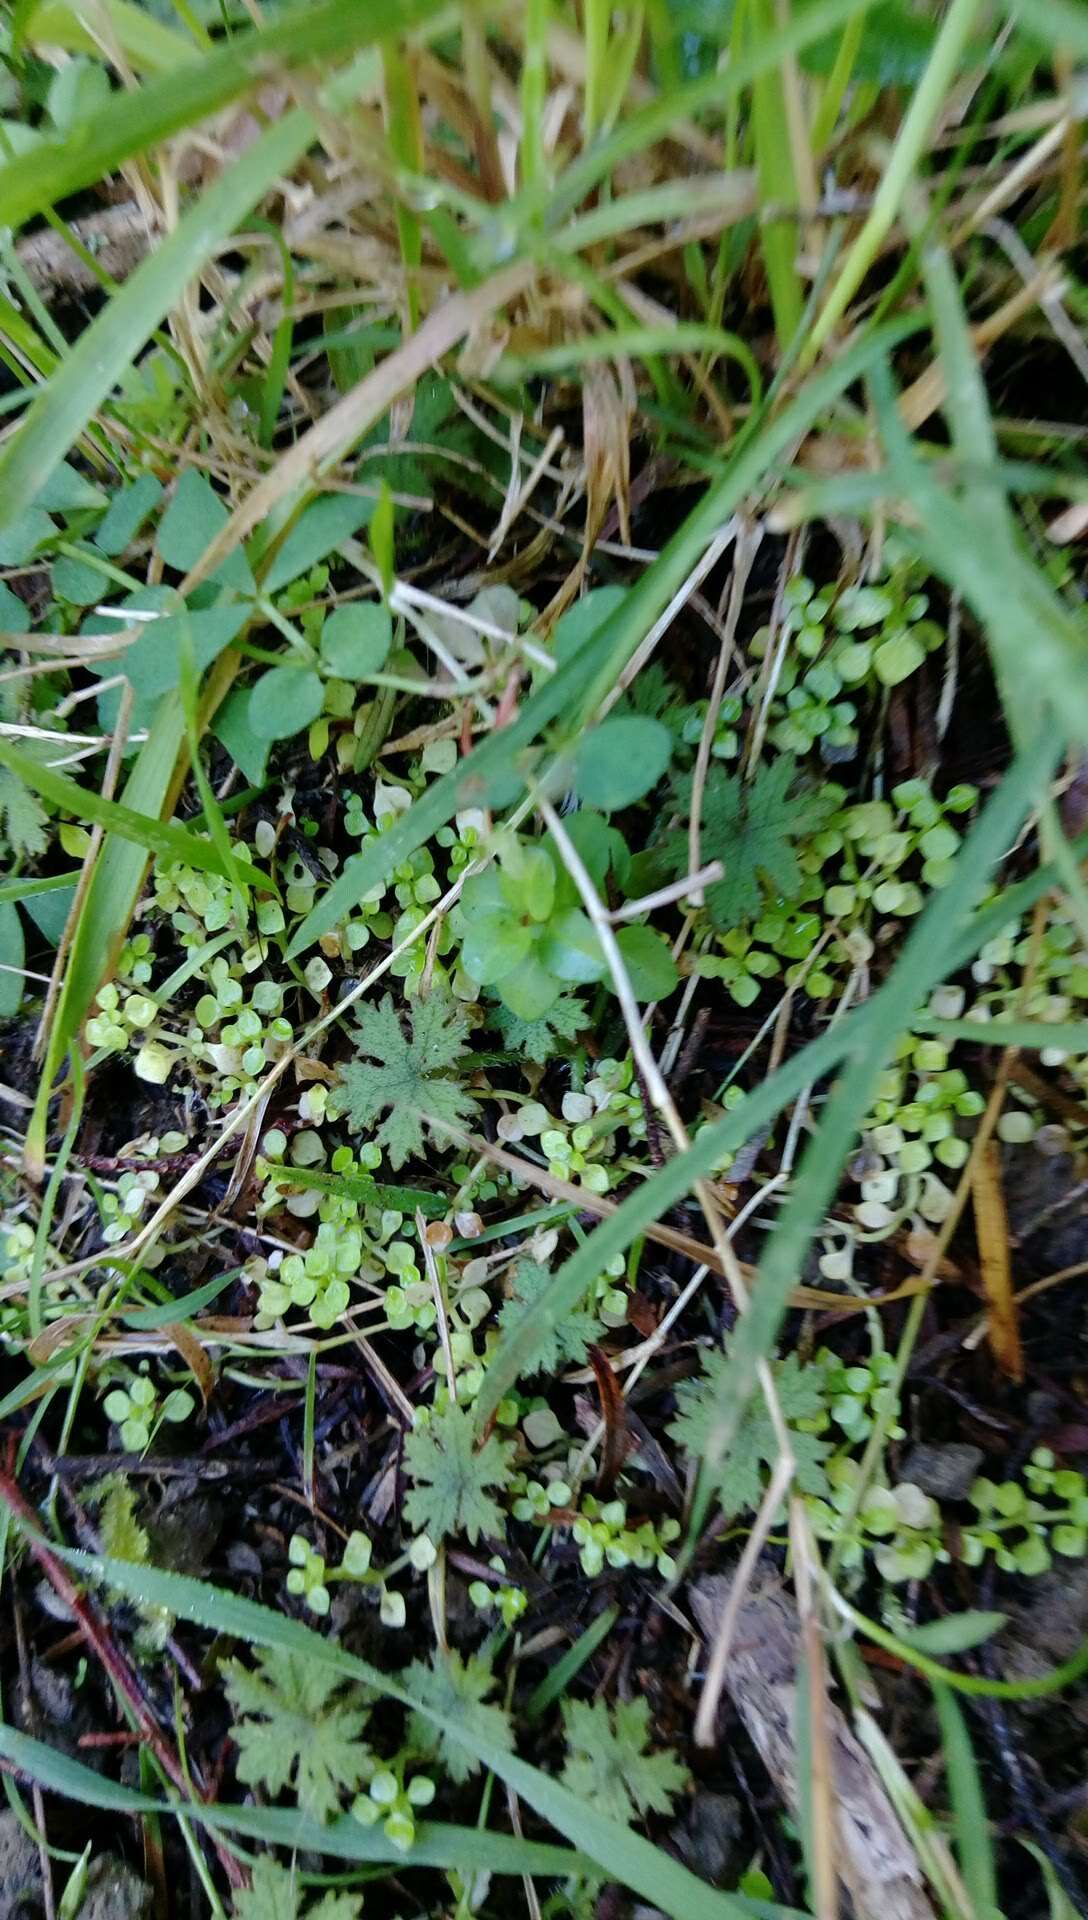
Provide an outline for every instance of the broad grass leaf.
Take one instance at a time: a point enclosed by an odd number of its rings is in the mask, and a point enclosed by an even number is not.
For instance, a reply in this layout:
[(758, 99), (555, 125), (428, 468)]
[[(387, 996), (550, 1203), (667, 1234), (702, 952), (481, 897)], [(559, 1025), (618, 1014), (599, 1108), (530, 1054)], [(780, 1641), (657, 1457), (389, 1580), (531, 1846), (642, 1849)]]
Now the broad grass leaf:
[(22, 972), (25, 956), (23, 928), (18, 910), (12, 902), (0, 901), (0, 1018), (8, 1018), (17, 1013), (21, 1004), (24, 988)]

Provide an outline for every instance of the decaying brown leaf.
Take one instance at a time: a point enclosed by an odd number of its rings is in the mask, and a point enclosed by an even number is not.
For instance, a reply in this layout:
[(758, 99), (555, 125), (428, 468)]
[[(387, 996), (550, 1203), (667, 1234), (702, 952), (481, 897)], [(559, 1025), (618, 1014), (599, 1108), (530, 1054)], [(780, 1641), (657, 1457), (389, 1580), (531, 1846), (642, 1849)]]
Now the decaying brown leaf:
[[(877, 1773), (839, 1708), (829, 1701), (824, 1716), (840, 1835), (838, 1876), (859, 1920), (933, 1920), (933, 1911), (923, 1885), (921, 1871)], [(723, 1685), (786, 1803), (796, 1815), (801, 1807), (796, 1735), (801, 1632), (796, 1606), (773, 1573), (751, 1586), (740, 1607)], [(691, 1591), (692, 1609), (708, 1642), (713, 1642), (733, 1584), (728, 1577), (710, 1577)]]

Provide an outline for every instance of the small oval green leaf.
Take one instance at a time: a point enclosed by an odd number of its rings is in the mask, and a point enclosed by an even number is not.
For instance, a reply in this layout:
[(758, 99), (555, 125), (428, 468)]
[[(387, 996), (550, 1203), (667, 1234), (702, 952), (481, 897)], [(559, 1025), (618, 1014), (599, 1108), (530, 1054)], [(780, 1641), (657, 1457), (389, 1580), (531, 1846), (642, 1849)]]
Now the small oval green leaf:
[(1007, 1616), (1002, 1612), (972, 1609), (921, 1624), (901, 1632), (900, 1636), (912, 1649), (931, 1655), (947, 1655), (965, 1652), (987, 1641), (1006, 1624)]
[(541, 959), (546, 968), (559, 979), (574, 984), (590, 983), (601, 979), (607, 970), (598, 935), (587, 915), (581, 909), (571, 909), (554, 917), (549, 924), (547, 937), (541, 944)]
[(322, 663), (331, 674), (353, 682), (380, 671), (385, 664), (392, 644), (392, 620), (387, 607), (374, 603), (361, 603), (343, 606), (333, 611), (325, 620), (320, 642)]
[(307, 668), (284, 666), (269, 669), (261, 675), (250, 692), (248, 713), (249, 723), (254, 735), (267, 740), (288, 738), (310, 725), (323, 708), (324, 690), (318, 673)]
[(533, 1021), (541, 1018), (559, 997), (560, 983), (547, 968), (534, 958), (529, 958), (524, 964), (504, 976), (499, 990), (502, 1001), (511, 1012), (524, 1021)]
[(464, 966), (473, 979), (482, 984), (499, 981), (524, 962), (529, 952), (532, 938), (531, 931), (512, 915), (502, 911), (477, 917), (470, 926), (463, 943), (462, 956)]
[(672, 736), (660, 722), (644, 716), (631, 715), (610, 719), (583, 737), (575, 752), (575, 779), (581, 799), (608, 812), (633, 804), (651, 790), (668, 767), (672, 749)]
[(677, 985), (679, 975), (667, 943), (650, 928), (645, 926), (629, 926), (617, 933), (617, 944), (627, 969), (633, 991), (640, 1002), (663, 999)]

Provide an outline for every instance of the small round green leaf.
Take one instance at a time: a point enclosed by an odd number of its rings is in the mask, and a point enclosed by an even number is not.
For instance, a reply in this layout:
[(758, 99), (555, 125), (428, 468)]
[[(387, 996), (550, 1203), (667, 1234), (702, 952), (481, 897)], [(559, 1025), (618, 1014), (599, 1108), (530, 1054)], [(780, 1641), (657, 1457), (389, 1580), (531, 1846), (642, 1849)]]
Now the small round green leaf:
[(290, 737), (307, 727), (321, 712), (324, 700), (324, 690), (319, 674), (307, 668), (285, 666), (269, 669), (260, 676), (250, 692), (248, 714), (250, 728), (259, 739), (274, 740)]
[(349, 604), (335, 610), (326, 618), (321, 635), (321, 656), (323, 665), (331, 674), (346, 680), (357, 680), (380, 671), (385, 664), (391, 648), (393, 635), (392, 620), (387, 607), (376, 603)]
[(462, 959), (467, 972), (481, 985), (498, 981), (523, 963), (528, 954), (532, 938), (531, 931), (515, 916), (501, 911), (476, 917), (471, 923), (463, 944)]
[(637, 925), (621, 929), (617, 935), (617, 945), (627, 968), (633, 992), (640, 1001), (646, 1002), (663, 998), (677, 985), (679, 975), (667, 943), (649, 927)]
[(668, 767), (672, 749), (672, 735), (659, 721), (635, 715), (609, 719), (581, 739), (575, 753), (575, 777), (579, 794), (586, 803), (610, 812), (634, 803), (651, 790)]
[(587, 984), (601, 979), (607, 971), (606, 964), (597, 933), (587, 915), (581, 909), (571, 909), (550, 920), (546, 937), (541, 943), (541, 959), (547, 970), (561, 980), (575, 984)]
[(627, 595), (627, 589), (617, 585), (607, 585), (592, 590), (567, 610), (557, 622), (553, 635), (553, 652), (557, 663), (564, 664), (619, 610)]
[(883, 684), (890, 687), (901, 683), (923, 664), (925, 657), (924, 650), (908, 631), (903, 631), (883, 642), (876, 650), (873, 663), (876, 674)]
[(504, 976), (498, 990), (503, 1003), (517, 1017), (525, 1021), (537, 1020), (556, 1002), (560, 992), (560, 984), (550, 971), (534, 958), (530, 957), (525, 963)]

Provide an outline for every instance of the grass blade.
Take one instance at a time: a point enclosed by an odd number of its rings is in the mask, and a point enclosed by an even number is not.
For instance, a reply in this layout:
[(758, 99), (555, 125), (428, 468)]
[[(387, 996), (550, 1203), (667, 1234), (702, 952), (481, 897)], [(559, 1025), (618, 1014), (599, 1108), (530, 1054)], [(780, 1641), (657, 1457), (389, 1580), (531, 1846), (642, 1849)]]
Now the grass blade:
[(228, 168), (170, 236), (161, 241), (88, 328), (28, 412), (21, 427), (0, 452), (0, 527), (9, 523), (34, 499), (158, 324), (179, 298), (187, 283), (278, 176), (293, 166), (315, 135), (311, 115), (298, 108), (289, 113)]
[(351, 1862), (395, 1864), (401, 1871), (412, 1866), (450, 1868), (469, 1874), (487, 1870), (502, 1874), (532, 1874), (555, 1877), (587, 1872), (593, 1863), (575, 1851), (489, 1831), (438, 1822), (423, 1822), (417, 1829), (409, 1857), (387, 1840), (380, 1827), (367, 1828), (348, 1816), (326, 1825), (288, 1809), (168, 1801), (141, 1794), (113, 1781), (53, 1747), (0, 1724), (0, 1755), (19, 1771), (45, 1788), (83, 1805), (96, 1807), (127, 1818), (165, 1814), (192, 1819), (214, 1830), (233, 1833), (265, 1844)]
[(1079, 0), (1003, 0), (1003, 9), (1027, 32), (1044, 44), (1063, 49), (1082, 60), (1088, 59), (1088, 15)]
[(638, 1834), (598, 1812), (554, 1780), (462, 1722), (443, 1715), (404, 1686), (311, 1629), (264, 1606), (195, 1579), (112, 1559), (52, 1548), (86, 1578), (104, 1583), (142, 1606), (158, 1606), (213, 1633), (234, 1637), (248, 1646), (264, 1646), (294, 1652), (423, 1714), (443, 1733), (467, 1749), (578, 1848), (591, 1857), (605, 1874), (641, 1894), (676, 1920), (797, 1920), (797, 1916), (773, 1903), (748, 1900), (712, 1891), (681, 1865)]
[(28, 785), (78, 820), (100, 825), (142, 849), (167, 860), (178, 860), (225, 878), (239, 877), (265, 891), (274, 891), (273, 882), (243, 860), (173, 822), (165, 822), (122, 803), (107, 801), (93, 789), (85, 788), (53, 768), (44, 766), (18, 749), (0, 741), (0, 765), (8, 767)]
[(978, 1766), (962, 1710), (950, 1688), (938, 1683), (933, 1686), (954, 1823), (959, 1868), (979, 1920), (996, 1920), (999, 1910), (993, 1848)]
[(367, 7), (344, 7), (340, 0), (324, 0), (321, 5), (297, 7), (272, 27), (238, 33), (199, 60), (186, 62), (140, 88), (112, 98), (109, 111), (75, 123), (63, 136), (35, 147), (32, 165), (20, 157), (0, 167), (0, 224), (15, 227), (64, 196), (92, 184), (133, 155), (218, 111), (265, 78), (276, 65), (289, 67), (346, 54), (393, 33), (408, 30), (438, 11), (439, 0), (369, 0)]
[[(199, 51), (192, 39), (171, 29), (129, 0), (99, 0), (116, 44), (136, 72), (171, 74), (182, 64), (197, 59)], [(89, 31), (77, 7), (64, 0), (41, 0), (30, 12), (21, 37), (35, 46), (45, 45), (99, 57), (102, 43)]]
[(978, 11), (979, 0), (952, 0), (922, 79), (915, 90), (868, 217), (853, 244), (805, 346), (803, 360), (811, 360), (827, 342), (857, 292), (895, 218), (964, 49)]

